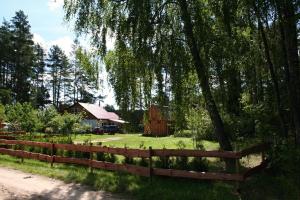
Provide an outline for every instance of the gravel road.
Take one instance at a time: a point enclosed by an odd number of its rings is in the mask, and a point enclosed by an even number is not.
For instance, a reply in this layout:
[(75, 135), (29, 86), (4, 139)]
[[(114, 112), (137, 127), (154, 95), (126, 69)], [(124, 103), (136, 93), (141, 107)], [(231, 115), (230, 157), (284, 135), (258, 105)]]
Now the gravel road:
[(0, 167), (0, 200), (59, 200), (111, 200), (115, 200), (126, 199), (116, 195), (102, 191), (94, 191), (87, 187), (82, 185), (73, 183), (67, 184), (59, 180), (53, 179), (46, 177), (31, 174), (22, 172), (17, 170), (9, 169)]

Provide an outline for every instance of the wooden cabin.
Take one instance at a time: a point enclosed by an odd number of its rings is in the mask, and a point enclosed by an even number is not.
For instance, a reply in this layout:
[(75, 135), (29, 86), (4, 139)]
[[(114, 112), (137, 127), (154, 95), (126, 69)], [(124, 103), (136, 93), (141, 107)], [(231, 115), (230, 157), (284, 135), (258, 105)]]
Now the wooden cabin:
[(170, 134), (168, 123), (169, 121), (166, 116), (162, 113), (159, 107), (155, 105), (151, 105), (148, 111), (147, 116), (144, 122), (144, 135), (159, 136), (166, 136)]
[(119, 117), (116, 113), (107, 111), (102, 107), (94, 104), (82, 103), (78, 102), (73, 105), (66, 110), (70, 113), (76, 114), (79, 113), (84, 113), (82, 123), (90, 125), (92, 129), (93, 129), (97, 127), (102, 127), (105, 125), (116, 125), (119, 127), (126, 122)]

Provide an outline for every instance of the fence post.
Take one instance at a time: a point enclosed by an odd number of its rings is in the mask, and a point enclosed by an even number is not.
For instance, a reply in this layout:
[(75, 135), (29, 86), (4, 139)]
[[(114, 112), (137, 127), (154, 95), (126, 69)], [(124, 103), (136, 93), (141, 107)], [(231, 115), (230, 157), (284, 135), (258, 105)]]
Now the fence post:
[(262, 163), (265, 159), (265, 149), (263, 147), (263, 150), (261, 151), (261, 155)]
[(51, 145), (51, 167), (53, 167), (54, 159), (55, 158), (54, 151), (55, 145), (52, 140)]
[(90, 144), (90, 149), (89, 147), (90, 153), (90, 163), (89, 161), (90, 167), (90, 172), (93, 173), (93, 165), (92, 167), (93, 155), (92, 148), (91, 148), (93, 144), (92, 143), (91, 141)]
[(22, 152), (21, 161), (21, 163), (24, 163), (24, 159), (23, 155), (24, 149), (24, 145), (20, 145), (21, 148), (20, 148)]
[(150, 145), (149, 150), (149, 169), (150, 181), (152, 184), (152, 148)]
[[(240, 172), (239, 167), (239, 162), (240, 158), (235, 158), (235, 164), (236, 174), (239, 174), (239, 170)], [(240, 185), (239, 181), (236, 181), (236, 191), (239, 195), (240, 193)], [(239, 152), (238, 151), (238, 148), (236, 142), (235, 144), (235, 153)]]

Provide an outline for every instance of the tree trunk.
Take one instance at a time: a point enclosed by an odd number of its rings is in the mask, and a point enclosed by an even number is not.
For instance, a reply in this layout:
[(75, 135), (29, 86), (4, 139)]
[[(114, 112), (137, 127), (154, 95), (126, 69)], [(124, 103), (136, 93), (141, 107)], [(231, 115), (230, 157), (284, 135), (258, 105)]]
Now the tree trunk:
[(299, 65), (297, 41), (297, 24), (293, 2), (288, 0), (280, 1), (282, 0), (277, 0), (276, 3), (278, 10), (280, 21), (281, 21), (282, 31), (281, 37), (284, 42), (285, 59), (287, 59), (286, 65), (288, 65), (286, 71), (288, 73), (288, 80), (290, 108), (293, 118), (294, 127), (295, 127), (296, 136), (295, 140), (298, 145), (300, 145), (300, 98), (300, 94)]
[(239, 102), (240, 96), (240, 91), (241, 91), (239, 78), (240, 76), (239, 72), (236, 68), (235, 70), (234, 61), (235, 60), (232, 56), (232, 66), (229, 67), (227, 83), (228, 92), (227, 110), (231, 115), (238, 116), (240, 115), (240, 100)]
[[(199, 50), (197, 46), (193, 31), (193, 26), (191, 21), (191, 17), (188, 11), (188, 6), (186, 0), (179, 0), (179, 4), (181, 12), (181, 17), (183, 21), (184, 27), (184, 33), (187, 39), (188, 44), (193, 59), (194, 67), (195, 67), (202, 91), (205, 101), (207, 109), (213, 124), (215, 130), (215, 134), (217, 135), (220, 146), (222, 150), (227, 150), (231, 152), (232, 148), (228, 134), (225, 132), (223, 122), (221, 118), (210, 90), (208, 76), (205, 67), (201, 58)], [(235, 163), (234, 165), (234, 160), (230, 159), (226, 159), (226, 169), (229, 170), (234, 169)]]
[(225, 92), (225, 87), (223, 73), (222, 75), (221, 61), (217, 60), (216, 63), (216, 71), (220, 87), (221, 92), (222, 90), (221, 94), (221, 98), (220, 101), (222, 102), (222, 106), (225, 107), (226, 105), (226, 96), (224, 92)]
[(254, 8), (258, 21), (258, 28), (261, 34), (262, 40), (264, 47), (264, 51), (267, 62), (269, 69), (273, 85), (273, 87), (275, 94), (275, 98), (278, 114), (279, 119), (280, 123), (281, 131), (282, 135), (287, 138), (288, 132), (285, 121), (284, 116), (284, 114), (282, 106), (280, 93), (279, 86), (273, 63), (271, 59), (270, 53), (269, 46), (265, 32), (263, 28), (263, 26), (259, 12), (257, 7), (255, 3), (254, 4)]

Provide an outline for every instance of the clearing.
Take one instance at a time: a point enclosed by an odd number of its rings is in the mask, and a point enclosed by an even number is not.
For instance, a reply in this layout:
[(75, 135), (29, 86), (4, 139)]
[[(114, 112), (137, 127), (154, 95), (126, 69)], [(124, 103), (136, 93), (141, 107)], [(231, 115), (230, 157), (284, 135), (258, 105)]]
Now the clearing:
[[(192, 138), (168, 136), (164, 137), (151, 137), (143, 136), (140, 134), (123, 134), (107, 135), (85, 134), (80, 135), (73, 135), (71, 136), (74, 143), (82, 143), (86, 141), (91, 141), (94, 143), (103, 142), (103, 145), (110, 146), (119, 147), (123, 147), (125, 146), (129, 148), (147, 148), (150, 146), (153, 148), (172, 148), (177, 149), (179, 142), (185, 145), (185, 149), (194, 149)], [(219, 146), (217, 142), (203, 140), (202, 143), (206, 150), (215, 150), (219, 148)]]

